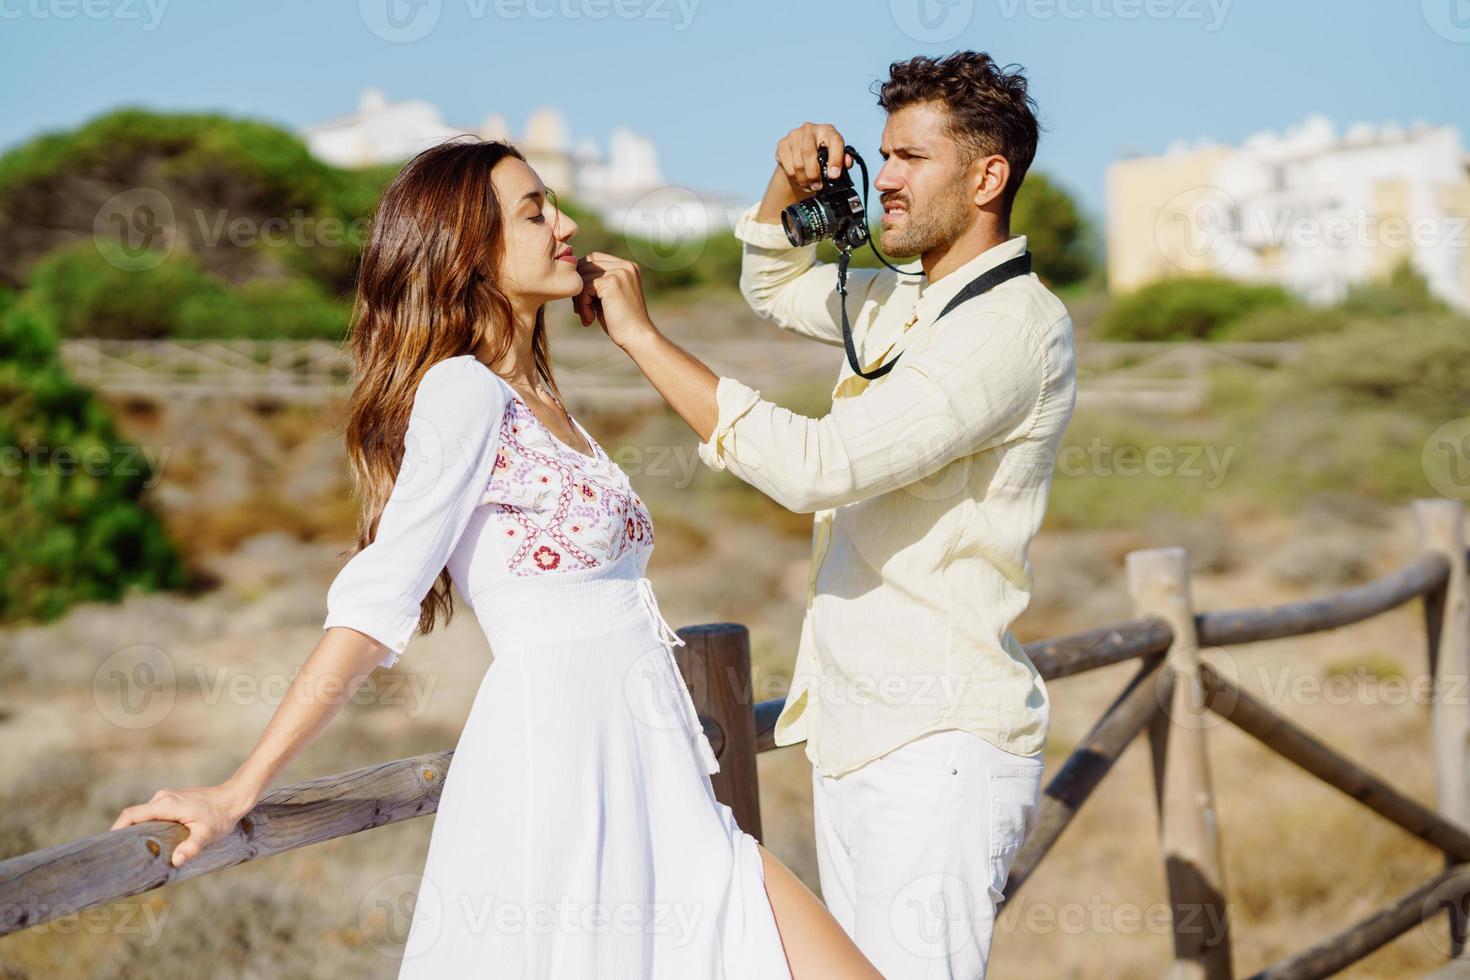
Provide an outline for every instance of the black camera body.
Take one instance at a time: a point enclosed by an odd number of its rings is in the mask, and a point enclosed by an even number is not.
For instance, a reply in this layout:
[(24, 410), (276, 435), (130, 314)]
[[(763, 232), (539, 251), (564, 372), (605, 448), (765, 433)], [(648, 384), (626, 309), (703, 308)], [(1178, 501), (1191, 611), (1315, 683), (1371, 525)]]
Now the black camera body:
[[(817, 149), (823, 184), (820, 191), (785, 208), (781, 215), (782, 224), (788, 239), (793, 246), (811, 245), (830, 237), (838, 248), (845, 251), (860, 247), (869, 237), (864, 204), (845, 167), (836, 179), (827, 177), (828, 150), (824, 145)], [(844, 148), (844, 153), (852, 155), (855, 161), (860, 160), (855, 150), (849, 146)]]

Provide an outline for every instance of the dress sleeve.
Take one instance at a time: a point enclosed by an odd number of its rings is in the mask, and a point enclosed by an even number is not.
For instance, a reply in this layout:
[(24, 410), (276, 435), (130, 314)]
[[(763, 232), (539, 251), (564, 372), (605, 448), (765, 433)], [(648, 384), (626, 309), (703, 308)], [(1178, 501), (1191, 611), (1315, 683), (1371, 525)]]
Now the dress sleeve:
[(327, 594), (328, 613), (322, 629), (345, 625), (369, 636), (388, 648), (379, 665), (393, 666), (418, 625), (421, 603), (460, 539), (491, 478), (499, 446), (500, 423), (508, 397), (489, 369), (470, 354), (436, 362), (425, 374), (418, 387), (404, 437), (403, 460), (378, 525), (374, 540), (351, 558), (334, 579)]

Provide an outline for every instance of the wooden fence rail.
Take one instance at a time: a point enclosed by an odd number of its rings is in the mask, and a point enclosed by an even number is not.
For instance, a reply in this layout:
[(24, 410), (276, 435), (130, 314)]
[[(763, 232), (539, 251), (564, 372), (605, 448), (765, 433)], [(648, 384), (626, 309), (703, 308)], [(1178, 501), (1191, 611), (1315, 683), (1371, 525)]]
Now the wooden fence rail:
[[(344, 347), (326, 340), (246, 339), (199, 340), (70, 338), (62, 343), (61, 356), (70, 374), (80, 382), (116, 395), (185, 398), (258, 398), (311, 402), (342, 396), (351, 378), (351, 361)], [(1078, 345), (1078, 405), (1083, 408), (1120, 407), (1169, 412), (1196, 411), (1206, 402), (1209, 370), (1223, 364), (1267, 369), (1299, 360), (1302, 347), (1294, 342), (1244, 343), (1208, 342), (1085, 342)], [(558, 338), (554, 345), (558, 374), (567, 384), (569, 402), (575, 411), (659, 406), (663, 401), (624, 354), (604, 339), (572, 336)], [(841, 352), (829, 345), (803, 343), (778, 335), (770, 339), (697, 339), (682, 341), (696, 356), (758, 388), (834, 376)]]
[[(1470, 619), (1464, 503), (1456, 500), (1415, 501), (1420, 554), (1401, 569), (1374, 581), (1327, 597), (1263, 608), (1196, 613), (1192, 605), (1184, 551), (1171, 547), (1130, 553), (1127, 563), (1137, 619), (1025, 646), (1042, 677), (1052, 680), (1136, 659), (1139, 668), (1045, 787), (1034, 829), (1013, 864), (1004, 894), (1008, 901), (1019, 892), (1133, 739), (1147, 732), (1154, 759), (1153, 789), (1161, 818), (1161, 844), (1174, 920), (1174, 977), (1233, 978), (1220, 845), (1202, 716), (1211, 713), (1446, 855), (1444, 871), (1350, 927), (1254, 975), (1259, 978), (1301, 980), (1332, 975), (1441, 911), (1448, 914), (1455, 968), (1468, 968), (1465, 910), (1470, 894), (1470, 704), (1463, 689), (1470, 676)], [(200, 874), (435, 811), (453, 751), (390, 762), (277, 789), (265, 796), (231, 833), (176, 870), (168, 858), (187, 833), (179, 824), (157, 820), (0, 861), (0, 936)], [(1432, 808), (1324, 743), (1246, 690), (1200, 650), (1323, 632), (1358, 623), (1417, 599), (1423, 600), (1433, 698), (1430, 705), (1437, 801)], [(761, 837), (755, 756), (774, 747), (773, 728), (785, 700), (753, 701), (748, 631), (740, 624), (711, 624), (680, 629), (687, 645), (675, 653), (721, 765), (714, 788), (749, 833)], [(1213, 933), (1184, 925), (1203, 909), (1219, 917)]]

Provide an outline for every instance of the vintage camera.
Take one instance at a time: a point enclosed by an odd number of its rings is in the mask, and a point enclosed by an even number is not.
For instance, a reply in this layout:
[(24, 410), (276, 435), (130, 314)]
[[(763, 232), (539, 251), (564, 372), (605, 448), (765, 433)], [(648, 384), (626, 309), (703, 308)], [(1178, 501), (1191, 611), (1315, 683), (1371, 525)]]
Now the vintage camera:
[[(828, 151), (824, 145), (817, 149), (824, 187), (820, 191), (785, 208), (781, 215), (782, 224), (788, 239), (793, 246), (809, 245), (830, 237), (840, 250), (860, 248), (869, 238), (864, 204), (845, 167), (836, 179), (827, 178)], [(849, 146), (843, 148), (861, 166), (862, 162), (853, 148)]]

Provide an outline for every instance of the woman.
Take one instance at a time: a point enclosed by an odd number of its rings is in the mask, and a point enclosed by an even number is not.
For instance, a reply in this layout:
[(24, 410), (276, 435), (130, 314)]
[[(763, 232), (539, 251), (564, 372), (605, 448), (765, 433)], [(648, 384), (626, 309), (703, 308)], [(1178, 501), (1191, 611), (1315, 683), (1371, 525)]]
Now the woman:
[(325, 631), (253, 751), (230, 779), (217, 786), (158, 792), (150, 802), (124, 809), (112, 829), (157, 819), (179, 821), (191, 830), (170, 859), (176, 868), (235, 827), (280, 771), (333, 717), (344, 698), (314, 699), (312, 690), (355, 691), (374, 667), (394, 664), (410, 639), (452, 615), (451, 581), (468, 602), (494, 649), (441, 795), (400, 977), (806, 978), (879, 976), (812, 892), (735, 823), (731, 809), (715, 799), (708, 774), (719, 769), (669, 649), (681, 641), (659, 614), (646, 570), (654, 538), (650, 516), (620, 468), (564, 408), (553, 377), (544, 321), (545, 303), (575, 297), (587, 320), (599, 289), (612, 299), (594, 261), (579, 263), (568, 243), (577, 230), (518, 151), (503, 142), (446, 143), (417, 155), (389, 184), (378, 207), (361, 266), (351, 340), (357, 375), (346, 425), (349, 459), (365, 507), (357, 551), (330, 586)]

